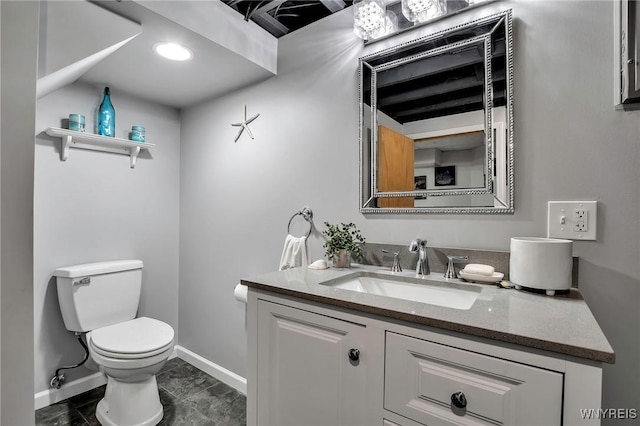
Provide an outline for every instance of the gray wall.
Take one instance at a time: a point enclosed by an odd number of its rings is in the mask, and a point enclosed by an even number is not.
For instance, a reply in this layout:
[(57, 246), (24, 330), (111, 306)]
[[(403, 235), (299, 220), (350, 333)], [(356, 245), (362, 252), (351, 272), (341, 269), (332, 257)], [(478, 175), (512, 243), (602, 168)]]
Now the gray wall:
[[(58, 305), (56, 288), (52, 273), (57, 267), (97, 261), (134, 258), (144, 260), (143, 287), (139, 314), (159, 319), (178, 329), (178, 261), (180, 134), (180, 118), (177, 110), (129, 97), (112, 88), (112, 98), (116, 112), (116, 136), (126, 138), (132, 124), (141, 124), (147, 128), (147, 141), (158, 145), (139, 157), (135, 169), (129, 168), (129, 158), (123, 155), (77, 149), (70, 149), (68, 161), (62, 162), (59, 156), (60, 138), (53, 138), (42, 133), (48, 126), (61, 127), (60, 121), (71, 113), (83, 113), (87, 118), (87, 131), (92, 132), (94, 112), (102, 97), (102, 87), (73, 83), (37, 101), (35, 162), (34, 233), (35, 392), (46, 390), (56, 368), (75, 363), (82, 359), (83, 352), (72, 333), (65, 329)], [(68, 381), (92, 373), (82, 366), (67, 373)]]
[[(545, 236), (547, 200), (599, 200), (598, 241), (574, 243), (574, 254), (580, 257), (580, 288), (617, 354), (617, 364), (604, 366), (604, 405), (608, 407), (640, 407), (640, 347), (638, 305), (640, 298), (640, 190), (640, 113), (613, 110), (613, 4), (607, 1), (555, 2), (500, 1), (487, 6), (489, 10), (513, 9), (515, 20), (515, 96), (516, 214), (508, 215), (362, 216), (358, 211), (358, 124), (356, 59), (363, 54), (461, 21), (462, 17), (446, 20), (410, 34), (364, 48), (352, 33), (350, 9), (280, 39), (278, 77), (184, 111), (181, 132), (180, 344), (238, 374), (245, 375), (244, 307), (233, 299), (232, 288), (241, 277), (276, 270), (290, 216), (306, 204), (314, 209), (316, 226), (322, 231), (322, 222), (355, 221), (369, 241), (404, 244), (417, 236), (427, 238), (432, 246), (508, 250), (511, 236)], [(236, 143), (232, 143), (237, 129), (229, 125), (240, 120), (246, 103), (250, 114), (262, 114), (251, 125), (255, 141), (245, 135)], [(315, 232), (310, 242), (312, 260), (323, 256), (321, 236)]]
[(35, 85), (37, 69), (37, 49), (39, 4), (35, 2), (0, 2), (2, 20), (1, 27), (1, 129), (1, 201), (1, 249), (0, 322), (2, 326), (0, 332), (2, 353), (0, 366), (1, 410), (0, 425), (28, 425), (34, 423), (33, 378), (33, 265), (32, 261), (33, 239), (33, 137), (35, 117)]

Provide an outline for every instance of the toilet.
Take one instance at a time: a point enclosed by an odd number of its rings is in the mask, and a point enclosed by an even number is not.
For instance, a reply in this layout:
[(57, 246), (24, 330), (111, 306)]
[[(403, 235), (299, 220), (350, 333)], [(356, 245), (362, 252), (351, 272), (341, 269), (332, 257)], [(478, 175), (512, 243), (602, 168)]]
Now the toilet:
[(155, 319), (144, 317), (136, 317), (141, 291), (143, 262), (139, 260), (119, 260), (70, 266), (57, 269), (53, 274), (56, 278), (59, 303), (66, 329), (75, 332), (86, 332), (86, 339), (90, 357), (107, 378), (107, 385), (104, 398), (97, 404), (96, 417), (101, 424), (107, 426), (143, 426), (159, 424), (163, 416), (163, 408), (161, 404), (155, 375), (162, 367), (174, 349), (174, 330), (170, 325)]

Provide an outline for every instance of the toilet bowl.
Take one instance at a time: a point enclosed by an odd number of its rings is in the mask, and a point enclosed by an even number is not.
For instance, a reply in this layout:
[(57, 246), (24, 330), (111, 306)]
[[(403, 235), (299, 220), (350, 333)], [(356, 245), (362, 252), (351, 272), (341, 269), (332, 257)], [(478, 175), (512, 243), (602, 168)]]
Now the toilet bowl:
[(94, 330), (87, 334), (87, 344), (91, 358), (107, 377), (107, 386), (104, 398), (97, 404), (96, 417), (102, 425), (112, 426), (155, 425), (163, 418), (163, 408), (160, 402), (155, 374), (160, 370), (173, 351), (174, 331), (168, 324), (151, 318), (141, 317)]

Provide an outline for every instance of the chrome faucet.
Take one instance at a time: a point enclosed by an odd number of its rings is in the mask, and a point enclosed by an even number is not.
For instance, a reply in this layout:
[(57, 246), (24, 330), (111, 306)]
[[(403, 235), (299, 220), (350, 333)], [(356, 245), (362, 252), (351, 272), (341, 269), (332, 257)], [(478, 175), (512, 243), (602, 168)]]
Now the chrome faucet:
[(418, 252), (418, 260), (416, 266), (416, 276), (429, 275), (430, 272), (426, 250), (427, 248), (427, 240), (415, 239), (410, 242), (409, 249), (413, 253)]

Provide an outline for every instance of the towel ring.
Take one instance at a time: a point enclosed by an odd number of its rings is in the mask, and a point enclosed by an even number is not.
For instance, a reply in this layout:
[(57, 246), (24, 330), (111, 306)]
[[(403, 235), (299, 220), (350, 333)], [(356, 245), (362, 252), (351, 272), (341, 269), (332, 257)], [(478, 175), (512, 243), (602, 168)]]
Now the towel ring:
[(299, 215), (303, 217), (309, 224), (309, 230), (306, 235), (307, 239), (310, 235), (313, 227), (313, 214), (312, 210), (308, 207), (304, 206), (302, 210), (295, 213), (294, 214), (290, 219), (288, 223), (287, 230), (287, 231), (290, 235), (290, 226), (294, 218)]

